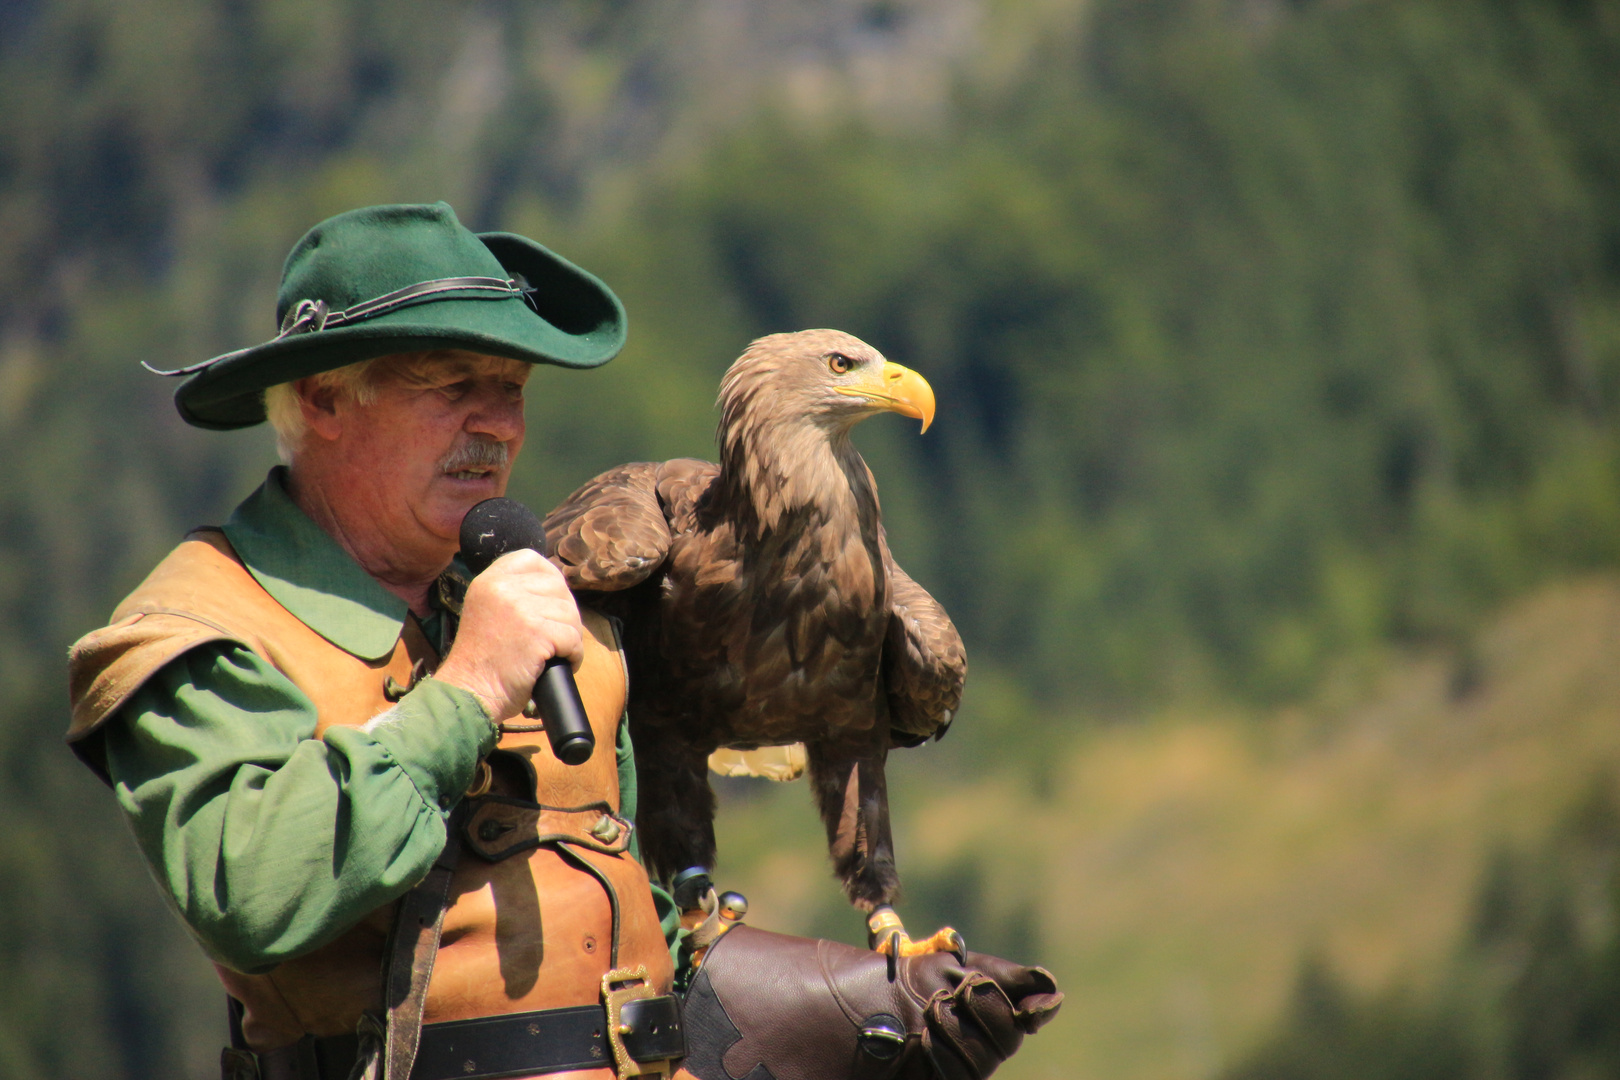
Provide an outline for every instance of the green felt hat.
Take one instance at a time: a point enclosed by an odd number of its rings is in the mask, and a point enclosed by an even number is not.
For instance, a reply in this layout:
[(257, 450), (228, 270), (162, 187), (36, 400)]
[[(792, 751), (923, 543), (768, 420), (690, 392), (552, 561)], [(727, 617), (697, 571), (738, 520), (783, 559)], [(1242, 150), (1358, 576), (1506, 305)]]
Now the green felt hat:
[(234, 429), (264, 421), (263, 391), (271, 386), (382, 355), (448, 347), (573, 368), (597, 367), (617, 354), (626, 339), (626, 317), (621, 303), (601, 281), (529, 239), (506, 233), (474, 234), (459, 223), (451, 207), (442, 202), (430, 205), (390, 205), (364, 208), (337, 215), (314, 227), (296, 244), (284, 265), (277, 309), (280, 332), (271, 341), (161, 374), (188, 377), (174, 397), (186, 422), (209, 429)]

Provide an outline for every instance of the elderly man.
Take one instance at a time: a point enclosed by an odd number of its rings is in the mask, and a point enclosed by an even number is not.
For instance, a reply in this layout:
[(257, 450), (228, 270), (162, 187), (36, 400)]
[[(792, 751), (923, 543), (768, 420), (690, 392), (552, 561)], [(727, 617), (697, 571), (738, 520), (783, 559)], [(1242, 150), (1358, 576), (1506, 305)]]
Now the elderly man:
[[(1046, 973), (972, 955), (888, 960), (866, 952), (765, 933), (710, 918), (695, 951), (665, 890), (648, 880), (635, 855), (635, 771), (624, 725), (625, 676), (611, 623), (576, 606), (557, 570), (531, 550), (506, 554), (469, 582), (454, 562), (462, 518), (476, 502), (502, 494), (524, 436), (523, 391), (533, 363), (587, 368), (610, 360), (624, 341), (623, 308), (598, 280), (523, 237), (468, 232), (445, 205), (372, 207), (326, 220), (300, 240), (285, 264), (275, 340), (188, 368), (175, 401), (189, 423), (223, 430), (270, 420), (284, 461), (220, 528), (193, 531), (72, 655), (72, 747), (113, 789), (155, 876), (214, 963), (229, 996), (233, 1043), (222, 1055), (226, 1078), (483, 1077), (686, 1075), (712, 1080), (741, 1076), (984, 1076), (1055, 1009), (1059, 998)], [(570, 661), (599, 751), (578, 767), (558, 761), (526, 706), (538, 672), (554, 656)], [(690, 986), (684, 1017), (673, 995), (677, 959)]]

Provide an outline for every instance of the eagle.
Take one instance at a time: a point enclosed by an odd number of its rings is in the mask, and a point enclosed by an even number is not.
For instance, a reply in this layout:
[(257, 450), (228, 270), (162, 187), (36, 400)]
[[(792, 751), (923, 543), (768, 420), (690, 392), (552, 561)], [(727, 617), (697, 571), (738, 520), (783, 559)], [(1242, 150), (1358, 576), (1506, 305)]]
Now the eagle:
[(718, 464), (691, 458), (621, 465), (586, 482), (543, 520), (548, 547), (581, 601), (621, 620), (629, 675), (629, 721), (640, 785), (637, 822), (643, 856), (656, 877), (705, 876), (715, 863), (715, 798), (707, 777), (710, 754), (721, 748), (748, 750), (802, 743), (836, 875), (852, 905), (867, 914), (870, 944), (892, 956), (963, 948), (951, 928), (912, 943), (892, 906), (899, 892), (884, 776), (888, 751), (943, 736), (960, 704), (967, 668), (963, 641), (942, 606), (897, 565), (888, 547), (874, 478), (850, 439), (855, 424), (886, 411), (932, 423), (936, 399), (927, 381), (846, 332), (818, 329), (766, 336), (752, 342), (722, 378), (719, 394)]

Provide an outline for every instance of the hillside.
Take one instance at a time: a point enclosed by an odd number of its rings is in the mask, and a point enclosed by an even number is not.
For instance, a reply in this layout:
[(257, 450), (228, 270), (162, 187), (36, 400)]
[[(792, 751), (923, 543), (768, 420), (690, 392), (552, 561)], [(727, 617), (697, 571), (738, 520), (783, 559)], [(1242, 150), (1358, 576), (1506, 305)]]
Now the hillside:
[[(1231, 1065), (1277, 1022), (1305, 957), (1316, 956), (1363, 991), (1432, 980), (1461, 938), (1487, 857), (1504, 844), (1535, 845), (1596, 777), (1612, 777), (1620, 765), (1620, 578), (1602, 577), (1545, 588), (1489, 622), (1467, 658), (1391, 656), (1371, 671), (1346, 674), (1327, 698), (1271, 715), (1175, 713), (1095, 730), (1065, 745), (1045, 780), (1006, 760), (980, 772), (989, 745), (1039, 714), (975, 696), (946, 742), (894, 756), (901, 868), (912, 897), (900, 910), (918, 930), (949, 912), (975, 948), (1013, 948), (1052, 967), (1069, 996), (1061, 1017), (1004, 1070), (1008, 1077), (1204, 1080)], [(728, 784), (721, 833), (722, 883), (747, 893), (758, 925), (833, 932), (858, 941), (859, 920), (842, 910), (817, 849), (813, 820), (802, 785)], [(1024, 906), (1034, 911), (1033, 926), (1019, 928)]]

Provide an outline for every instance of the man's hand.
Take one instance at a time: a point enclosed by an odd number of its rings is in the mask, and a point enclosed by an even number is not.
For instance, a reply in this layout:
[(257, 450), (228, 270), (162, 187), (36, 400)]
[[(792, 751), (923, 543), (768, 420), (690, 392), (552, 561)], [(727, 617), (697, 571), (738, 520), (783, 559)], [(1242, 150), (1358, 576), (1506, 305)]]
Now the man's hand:
[(576, 604), (561, 573), (539, 553), (525, 549), (504, 554), (473, 579), (467, 590), (455, 643), (434, 678), (473, 693), (496, 722), (521, 713), (546, 662), (558, 655), (577, 667), (583, 658), (583, 628)]

